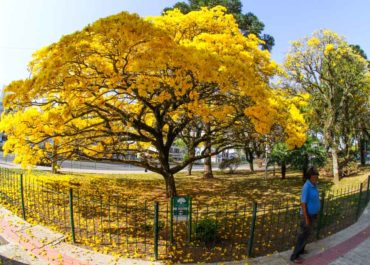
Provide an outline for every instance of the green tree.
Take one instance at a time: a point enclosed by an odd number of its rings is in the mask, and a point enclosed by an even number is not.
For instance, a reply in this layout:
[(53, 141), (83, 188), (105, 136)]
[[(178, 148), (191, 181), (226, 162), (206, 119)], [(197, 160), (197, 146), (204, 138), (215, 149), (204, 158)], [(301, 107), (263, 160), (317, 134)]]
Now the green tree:
[(287, 144), (283, 143), (277, 143), (273, 145), (270, 156), (269, 163), (273, 163), (276, 162), (281, 168), (281, 178), (284, 179), (286, 178), (286, 169), (290, 159), (290, 152), (288, 148)]
[(350, 46), (356, 54), (360, 55), (362, 57), (366, 60), (368, 59), (366, 54), (364, 50), (362, 49), (360, 45), (356, 45), (352, 44)]
[(354, 125), (355, 121), (359, 121), (368, 108), (369, 88), (367, 62), (362, 57), (355, 53), (346, 41), (333, 32), (326, 30), (322, 30), (313, 34), (313, 36), (292, 43), (292, 47), (285, 60), (285, 65), (292, 87), (298, 91), (310, 94), (310, 105), (312, 109), (310, 117), (310, 127), (323, 135), (325, 146), (330, 149), (332, 160), (334, 181), (339, 182), (339, 166), (338, 153), (343, 142), (345, 146), (344, 150), (348, 150), (351, 143), (352, 135), (356, 129)]
[(243, 14), (242, 9), (242, 4), (240, 0), (190, 0), (187, 2), (178, 2), (172, 7), (168, 7), (163, 10), (163, 12), (177, 8), (183, 13), (186, 14), (192, 11), (201, 9), (201, 7), (208, 7), (210, 8), (219, 5), (226, 7), (228, 11), (228, 13), (233, 14), (239, 26), (239, 28), (246, 37), (249, 34), (254, 34), (265, 42), (260, 46), (264, 49), (268, 49), (270, 52), (275, 43), (273, 36), (266, 34), (262, 33), (265, 26), (263, 22), (259, 20), (257, 16), (250, 12)]
[(281, 167), (281, 171), (282, 179), (284, 179), (286, 174), (286, 170), (287, 166), (291, 166), (292, 168), (297, 169), (302, 171), (302, 178), (304, 179), (307, 171), (310, 166), (321, 167), (325, 165), (327, 157), (327, 153), (325, 148), (321, 142), (317, 139), (310, 136), (307, 140), (304, 145), (298, 148), (292, 149), (294, 150), (289, 150), (288, 146), (284, 143), (278, 143), (273, 146), (270, 157), (270, 162), (275, 162)]
[[(366, 156), (367, 150), (366, 146), (370, 139), (370, 106), (368, 103), (367, 106), (367, 110), (363, 108), (362, 116), (360, 119), (355, 121), (358, 126), (357, 127), (358, 142), (360, 154), (360, 162), (363, 167), (366, 163)], [(361, 45), (350, 45), (351, 47), (354, 51), (356, 53), (366, 60), (368, 60), (367, 56), (365, 52), (360, 46)], [(370, 66), (370, 61), (368, 61), (368, 69)]]
[(321, 142), (317, 139), (313, 137), (308, 137), (307, 141), (302, 147), (294, 149), (290, 153), (289, 163), (293, 168), (298, 169), (302, 171), (302, 177), (305, 178), (307, 171), (310, 166), (314, 166), (318, 168), (324, 166), (326, 162), (327, 158), (327, 153), (325, 148)]

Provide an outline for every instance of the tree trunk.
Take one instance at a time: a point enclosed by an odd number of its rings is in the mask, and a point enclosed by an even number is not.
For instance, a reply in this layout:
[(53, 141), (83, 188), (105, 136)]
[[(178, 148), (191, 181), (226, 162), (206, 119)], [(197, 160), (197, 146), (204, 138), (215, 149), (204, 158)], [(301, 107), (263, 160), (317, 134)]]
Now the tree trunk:
[(189, 162), (188, 169), (188, 175), (192, 175), (192, 171), (193, 163), (192, 161), (190, 164)]
[[(210, 137), (207, 137), (207, 140), (205, 144), (205, 154), (209, 155), (204, 159), (204, 172), (203, 177), (207, 179), (209, 179), (214, 178), (212, 170), (211, 155), (211, 141)], [(210, 125), (208, 122), (205, 127), (205, 131), (209, 136), (211, 130)]]
[(57, 164), (53, 159), (52, 166), (52, 172), (53, 174), (57, 174), (58, 173), (58, 169)]
[(334, 147), (333, 146), (331, 150), (332, 158), (332, 166), (334, 181), (334, 183), (339, 183), (339, 167), (338, 158), (337, 149)]
[(302, 167), (302, 178), (304, 183), (309, 176), (307, 176), (307, 174), (309, 163), (309, 158), (307, 153), (304, 154), (304, 159)]
[(57, 174), (58, 172), (58, 165), (57, 163), (58, 159), (57, 150), (57, 146), (54, 142), (53, 147), (52, 162), (51, 161), (52, 173)]
[(248, 160), (249, 163), (251, 173), (252, 172), (254, 172), (253, 157), (249, 162)]
[(166, 144), (166, 145), (160, 142), (158, 143), (159, 159), (159, 160), (161, 168), (159, 173), (163, 176), (165, 180), (166, 190), (166, 198), (170, 198), (177, 195), (177, 194), (174, 177), (173, 173), (171, 172), (170, 165), (170, 159), (169, 161), (170, 153), (169, 155), (170, 147), (169, 149), (170, 144)]
[(177, 194), (175, 182), (173, 174), (169, 173), (165, 174), (164, 173), (163, 176), (165, 180), (166, 188), (166, 197), (169, 198), (176, 196), (177, 196)]
[(286, 162), (284, 161), (282, 161), (281, 168), (281, 179), (285, 179), (286, 177)]
[(360, 148), (359, 147), (360, 151), (360, 157), (361, 165), (364, 166), (365, 166), (366, 162), (366, 144), (367, 144), (366, 140), (362, 138), (362, 140), (361, 138), (359, 142)]
[(214, 178), (212, 170), (211, 160), (211, 156), (207, 156), (205, 159), (204, 164), (204, 172), (203, 177), (207, 179), (209, 179)]
[(267, 150), (267, 146), (265, 146), (265, 180), (267, 180), (268, 172), (268, 163)]
[[(191, 162), (188, 166), (188, 175), (192, 175), (192, 171), (193, 165), (195, 163)], [(191, 150), (189, 150), (188, 153), (189, 158), (193, 158), (195, 155), (195, 150), (193, 149)]]
[(251, 173), (252, 172), (254, 172), (254, 167), (253, 163), (254, 161), (253, 152), (248, 149), (249, 148), (244, 148), (244, 151), (246, 156), (246, 160), (248, 161)]

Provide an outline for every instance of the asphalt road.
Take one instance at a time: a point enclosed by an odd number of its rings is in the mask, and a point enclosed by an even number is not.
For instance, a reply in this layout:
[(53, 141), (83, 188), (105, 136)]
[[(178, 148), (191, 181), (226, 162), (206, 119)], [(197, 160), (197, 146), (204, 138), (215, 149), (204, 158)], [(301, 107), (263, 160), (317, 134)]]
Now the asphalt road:
[[(69, 169), (73, 169), (70, 171), (81, 172), (91, 172), (96, 171), (100, 172), (107, 171), (107, 173), (116, 171), (127, 172), (127, 171), (132, 172), (144, 172), (144, 168), (139, 167), (121, 163), (116, 163), (88, 161), (77, 161), (67, 160), (62, 163), (61, 167), (62, 171), (68, 171)], [(0, 162), (10, 163), (14, 158), (11, 156), (4, 157), (2, 152), (0, 152)], [(198, 171), (203, 170), (204, 166), (201, 164), (197, 164), (193, 166), (193, 171)], [(245, 164), (239, 165), (239, 169), (249, 169), (249, 165)], [(38, 167), (38, 169), (45, 170), (50, 170), (50, 167)], [(213, 170), (218, 170), (218, 165), (213, 163)], [(264, 167), (260, 168), (255, 164), (254, 167), (257, 170), (264, 170)], [(370, 164), (370, 162), (368, 159), (367, 164)], [(183, 170), (187, 170), (186, 168)]]
[[(61, 168), (64, 169), (87, 170), (110, 171), (124, 171), (143, 172), (144, 168), (139, 167), (121, 163), (115, 163), (88, 161), (78, 161), (66, 160), (61, 164)], [(8, 163), (12, 162), (14, 157), (12, 156), (3, 157), (3, 152), (0, 152), (0, 162), (7, 163)], [(199, 164), (201, 165), (194, 165), (193, 168), (195, 171), (203, 169), (203, 165)], [(215, 168), (218, 168), (217, 165), (214, 165)], [(50, 167), (46, 167), (44, 168), (48, 168)]]

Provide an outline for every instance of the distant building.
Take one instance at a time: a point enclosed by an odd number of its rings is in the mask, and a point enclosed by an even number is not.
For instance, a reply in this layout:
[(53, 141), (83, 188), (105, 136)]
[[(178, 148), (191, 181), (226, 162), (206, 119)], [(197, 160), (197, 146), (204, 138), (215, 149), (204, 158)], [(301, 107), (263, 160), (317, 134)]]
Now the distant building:
[(173, 145), (170, 149), (170, 160), (174, 162), (179, 162), (183, 161), (186, 152), (185, 148), (179, 146)]
[[(214, 163), (219, 163), (223, 161), (223, 160), (227, 160), (235, 157), (239, 157), (239, 154), (238, 154), (236, 149), (228, 149), (216, 155), (211, 156), (211, 162)], [(204, 149), (202, 148), (196, 148), (196, 155), (199, 156), (201, 155)], [(204, 159), (200, 159), (196, 161), (194, 162), (200, 164), (204, 163)]]

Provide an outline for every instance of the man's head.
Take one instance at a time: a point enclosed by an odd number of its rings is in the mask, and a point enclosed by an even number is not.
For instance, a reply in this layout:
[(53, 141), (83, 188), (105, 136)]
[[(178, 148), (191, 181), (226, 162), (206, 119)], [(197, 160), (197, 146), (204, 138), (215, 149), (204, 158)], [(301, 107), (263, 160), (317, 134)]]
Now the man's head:
[(307, 179), (309, 179), (313, 184), (317, 184), (319, 174), (318, 170), (314, 167), (310, 167), (307, 172), (306, 177), (307, 175)]

